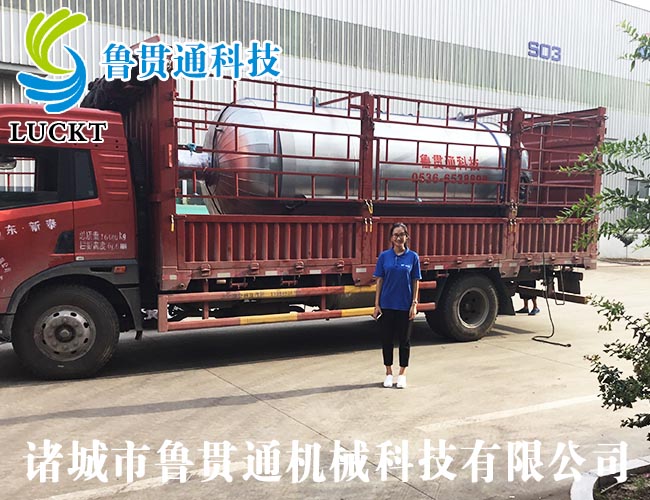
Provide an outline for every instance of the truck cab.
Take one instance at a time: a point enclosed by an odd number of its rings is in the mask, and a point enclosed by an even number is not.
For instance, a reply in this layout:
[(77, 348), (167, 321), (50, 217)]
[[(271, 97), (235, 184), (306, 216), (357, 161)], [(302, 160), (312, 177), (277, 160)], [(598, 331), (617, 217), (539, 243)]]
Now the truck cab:
[[(55, 370), (65, 375), (67, 363), (84, 358), (89, 367), (107, 349), (97, 331), (115, 322), (125, 328), (134, 326), (130, 309), (138, 308), (138, 271), (134, 199), (127, 147), (121, 116), (117, 113), (76, 108), (63, 116), (46, 114), (41, 106), (20, 104), (0, 106), (0, 334), (5, 340), (12, 340), (20, 355), (32, 360), (34, 366), (43, 366), (43, 374)], [(81, 298), (78, 306), (59, 308), (58, 304), (71, 294)], [(120, 304), (114, 313), (111, 303)], [(11, 339), (12, 331), (21, 333)], [(94, 356), (86, 356), (93, 351), (98, 351)]]

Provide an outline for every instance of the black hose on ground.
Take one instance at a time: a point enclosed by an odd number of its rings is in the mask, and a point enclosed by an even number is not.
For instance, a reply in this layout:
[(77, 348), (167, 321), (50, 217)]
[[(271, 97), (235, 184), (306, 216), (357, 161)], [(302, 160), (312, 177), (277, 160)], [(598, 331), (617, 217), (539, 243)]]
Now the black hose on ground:
[(534, 341), (568, 348), (572, 345), (568, 343), (562, 343), (548, 340), (553, 337), (555, 333), (555, 325), (553, 320), (548, 297), (548, 284), (545, 259), (545, 227), (544, 220), (542, 217), (542, 254), (543, 276), (544, 297), (551, 326), (551, 331), (550, 335), (538, 335), (531, 338)]

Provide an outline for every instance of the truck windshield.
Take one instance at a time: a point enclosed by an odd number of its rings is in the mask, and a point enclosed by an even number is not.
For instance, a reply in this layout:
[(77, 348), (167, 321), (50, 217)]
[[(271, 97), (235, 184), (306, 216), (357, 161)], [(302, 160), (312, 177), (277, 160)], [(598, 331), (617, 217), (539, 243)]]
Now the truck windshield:
[(96, 198), (96, 189), (89, 151), (44, 147), (0, 146), (0, 160), (5, 159), (0, 165), (6, 165), (6, 168), (0, 168), (0, 210), (68, 201)]

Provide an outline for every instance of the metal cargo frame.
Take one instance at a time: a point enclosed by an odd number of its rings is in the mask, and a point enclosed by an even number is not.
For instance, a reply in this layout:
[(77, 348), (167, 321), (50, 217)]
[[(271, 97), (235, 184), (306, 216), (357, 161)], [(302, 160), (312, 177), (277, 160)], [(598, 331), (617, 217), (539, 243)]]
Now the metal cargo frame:
[[(272, 277), (284, 277), (283, 285), (293, 290), (299, 289), (298, 279), (308, 276), (320, 276), (319, 289), (324, 298), (328, 293), (326, 276), (349, 276), (360, 291), (373, 283), (372, 274), (378, 253), (388, 246), (388, 229), (397, 219), (409, 225), (412, 247), (421, 257), (425, 288), (434, 288), (436, 275), (463, 270), (491, 270), (506, 279), (516, 277), (521, 267), (544, 266), (596, 267), (596, 244), (584, 250), (574, 250), (575, 239), (593, 228), (574, 218), (558, 225), (556, 215), (586, 194), (598, 193), (601, 179), (597, 173), (569, 177), (558, 168), (577, 162), (580, 154), (590, 151), (604, 139), (605, 108), (558, 115), (540, 115), (516, 109), (492, 109), (275, 83), (225, 80), (220, 83), (231, 88), (230, 97), (220, 102), (196, 100), (192, 83), (188, 96), (179, 95), (172, 79), (147, 87), (140, 101), (127, 118), (127, 133), (136, 138), (147, 157), (154, 192), (150, 195), (155, 247), (153, 265), (162, 293), (158, 308), (192, 300), (206, 304), (219, 299), (215, 293), (246, 288), (246, 282)], [(308, 215), (180, 215), (175, 212), (179, 181), (178, 150), (189, 147), (179, 143), (179, 132), (190, 134), (195, 145), (209, 125), (221, 125), (212, 117), (225, 106), (236, 106), (243, 86), (265, 87), (270, 94), (271, 109), (283, 109), (279, 93), (290, 90), (312, 97), (304, 113), (318, 114), (320, 106), (344, 103), (343, 114), (359, 120), (359, 151), (347, 159), (359, 162), (357, 194), (345, 192), (345, 199), (317, 199), (323, 213)], [(375, 121), (397, 122), (410, 111), (393, 114), (390, 109), (414, 108), (410, 113), (418, 121), (423, 108), (439, 110), (449, 127), (460, 109), (465, 120), (475, 124), (490, 116), (512, 137), (500, 190), (501, 196), (492, 201), (439, 199), (422, 202), (409, 214), (414, 202), (383, 200), (381, 186), (373, 185), (373, 169), (382, 169), (383, 160), (377, 156), (379, 137), (374, 136)], [(204, 321), (183, 326), (161, 318), (160, 330), (218, 326), (247, 323), (240, 318), (209, 318), (204, 310)], [(312, 313), (296, 313), (291, 317), (273, 314), (272, 322), (369, 313), (361, 307), (357, 314), (323, 310)], [(523, 149), (528, 150), (530, 178), (522, 187), (521, 163)], [(278, 196), (277, 190), (270, 200), (292, 201)], [(412, 163), (413, 168), (423, 168), (416, 156)], [(193, 283), (199, 295), (186, 293)], [(420, 310), (436, 307), (432, 304), (421, 304)], [(317, 158), (314, 148), (306, 159)], [(520, 199), (521, 188), (527, 193), (525, 199)], [(312, 185), (320, 174), (312, 174)], [(327, 132), (313, 132), (314, 143), (318, 134)], [(414, 181), (414, 197), (419, 185)]]

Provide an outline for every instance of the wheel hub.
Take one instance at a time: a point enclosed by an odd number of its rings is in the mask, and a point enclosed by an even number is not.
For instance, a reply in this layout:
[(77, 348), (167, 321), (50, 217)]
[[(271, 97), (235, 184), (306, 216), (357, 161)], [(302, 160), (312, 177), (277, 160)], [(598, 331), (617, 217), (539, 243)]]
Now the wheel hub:
[(74, 308), (68, 308), (47, 312), (37, 324), (34, 334), (37, 347), (49, 358), (59, 361), (71, 361), (79, 358), (88, 352), (94, 343), (96, 335), (95, 325), (85, 312)]
[(480, 288), (471, 288), (464, 293), (459, 302), (459, 318), (462, 324), (467, 328), (476, 328), (481, 326), (487, 319), (489, 312), (489, 300), (485, 291)]
[(74, 331), (66, 327), (62, 327), (55, 332), (55, 336), (58, 341), (63, 342), (68, 342), (73, 339), (74, 335)]

